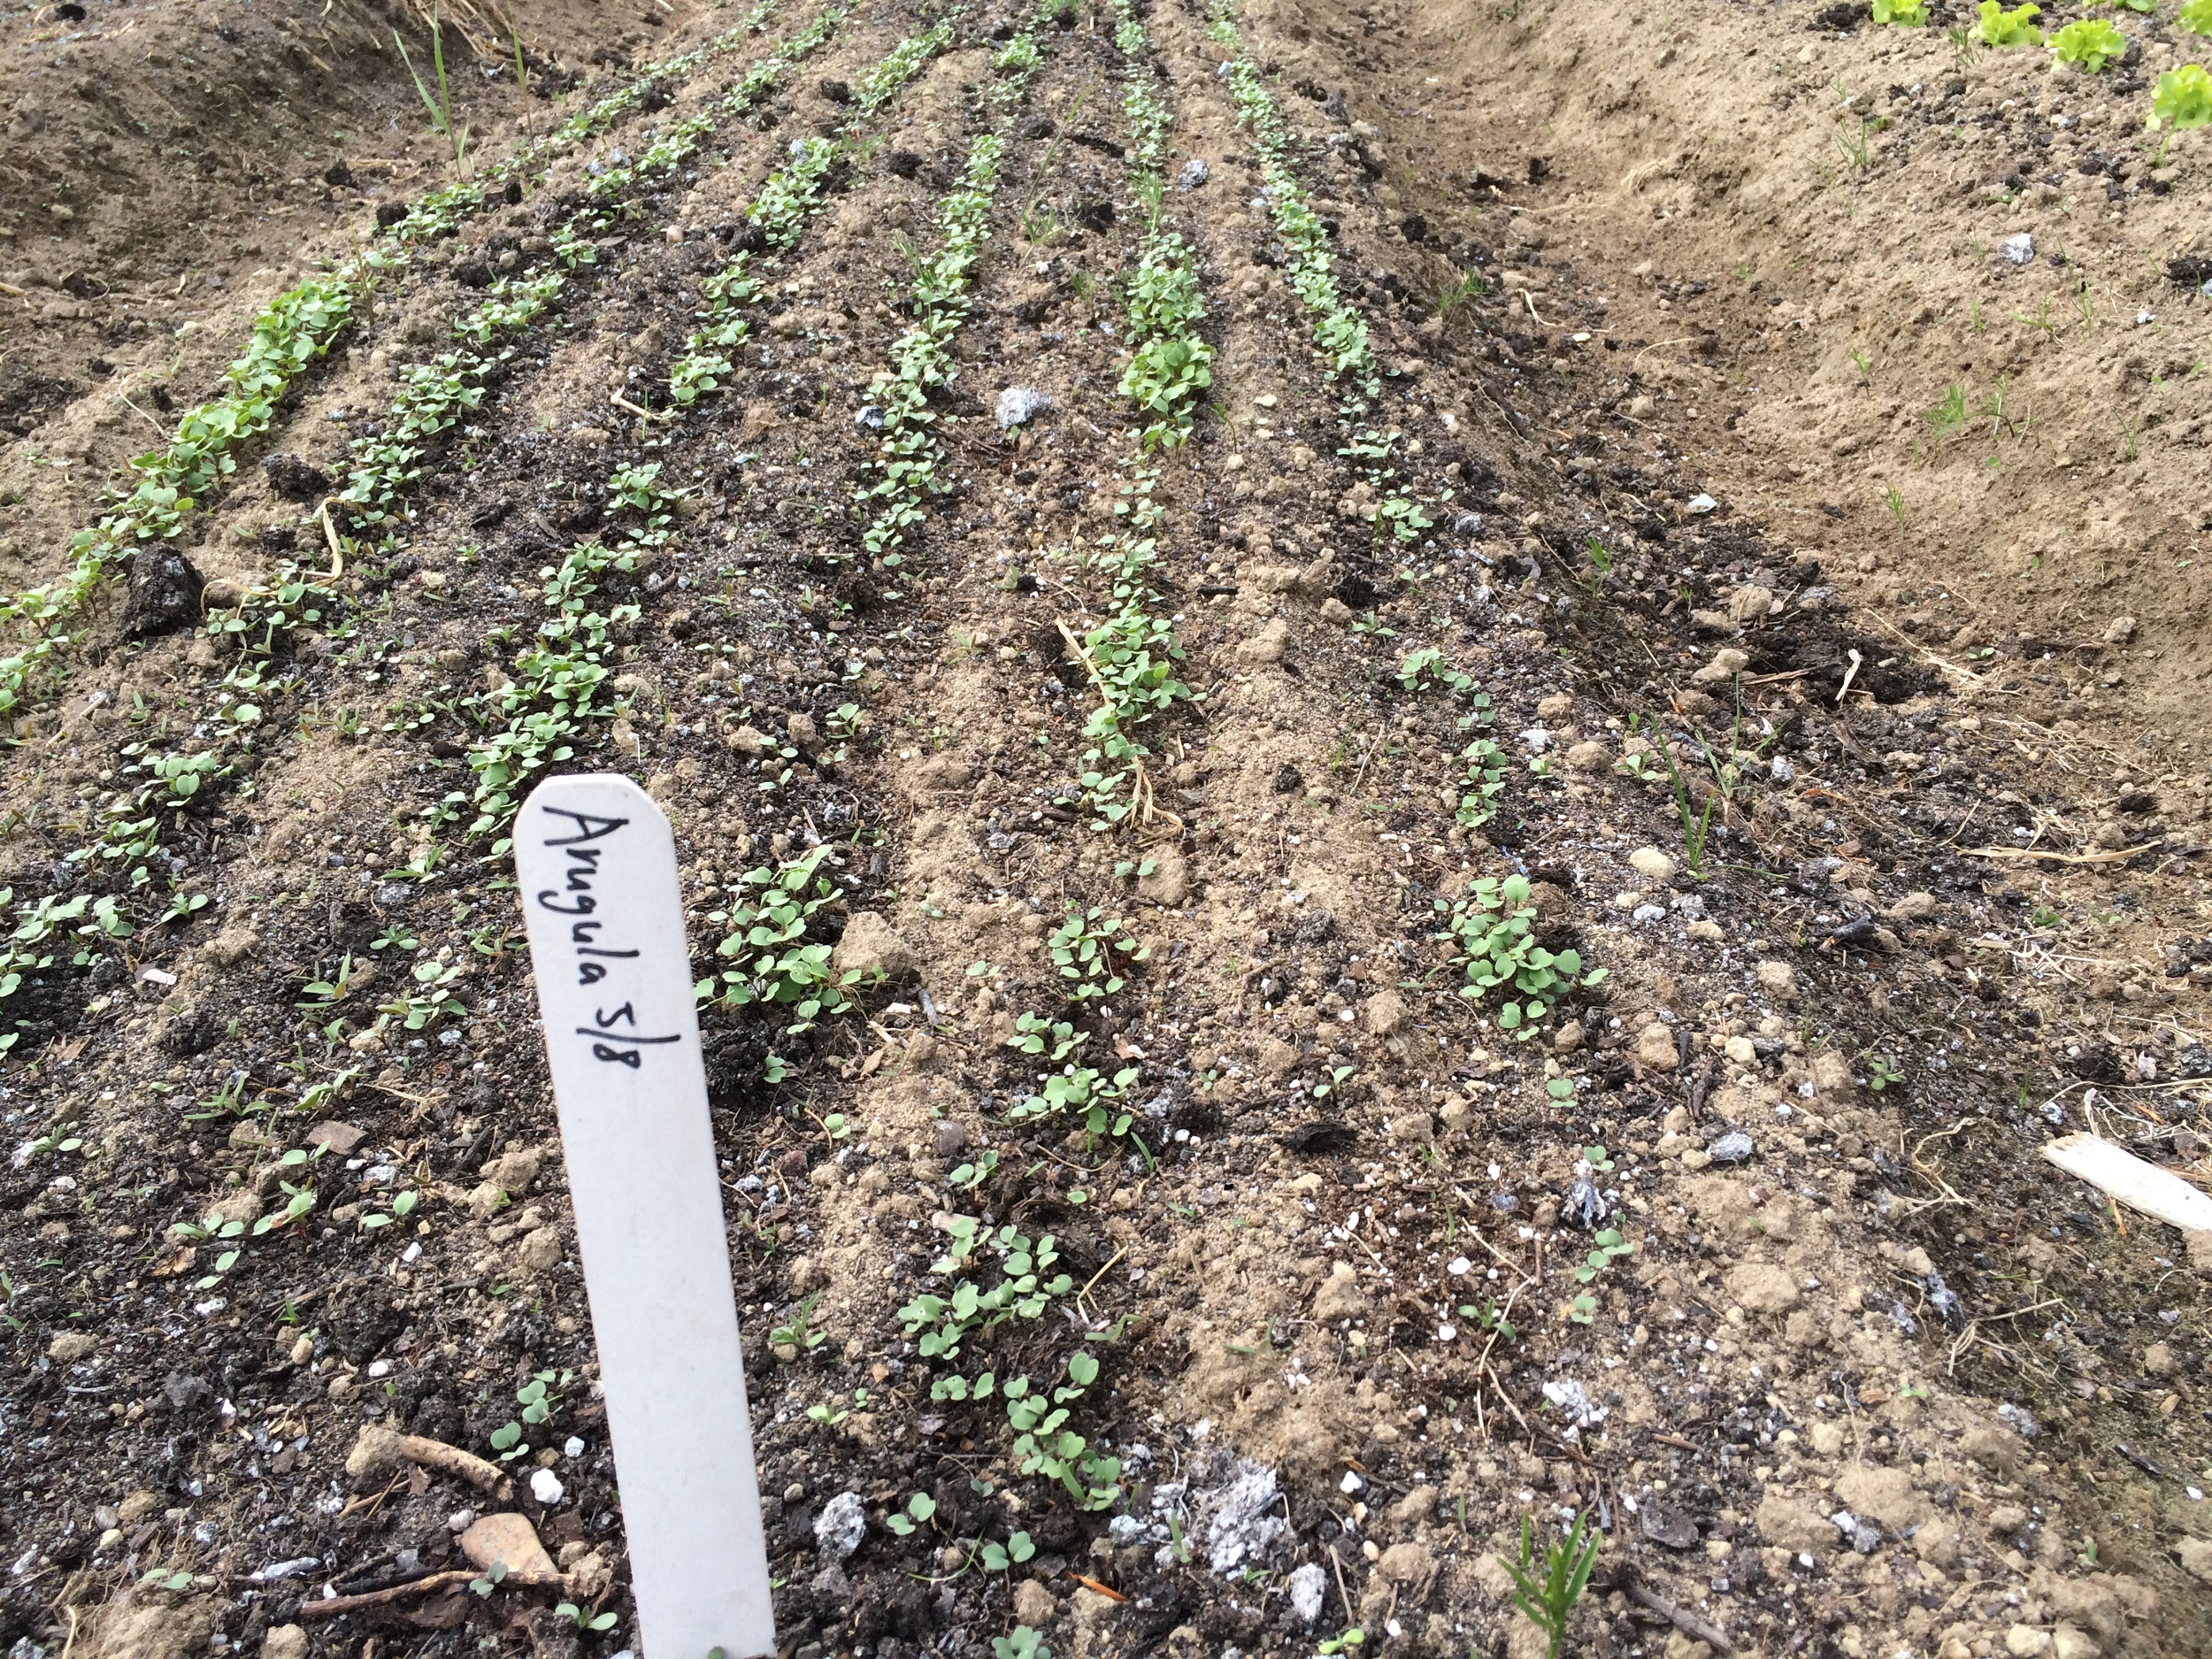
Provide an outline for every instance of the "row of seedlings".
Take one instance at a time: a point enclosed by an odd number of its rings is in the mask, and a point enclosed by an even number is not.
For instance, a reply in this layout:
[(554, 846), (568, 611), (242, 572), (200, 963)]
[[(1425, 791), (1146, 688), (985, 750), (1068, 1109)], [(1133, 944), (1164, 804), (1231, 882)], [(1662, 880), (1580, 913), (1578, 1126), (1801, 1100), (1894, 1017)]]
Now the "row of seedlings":
[[(102, 944), (196, 916), (211, 897), (187, 886), (188, 860), (162, 849), (163, 831), (210, 817), (220, 791), (260, 763), (265, 703), (288, 691), (297, 674), (281, 670), (291, 636), (303, 627), (332, 632), (346, 604), (334, 583), (342, 572), (342, 555), (332, 572), (315, 575), (288, 565), (272, 581), (209, 613), (207, 628), (236, 652), (210, 710), (182, 724), (136, 706), (102, 799), (88, 803), (83, 821), (67, 826), (79, 842), (61, 861), (78, 870), (77, 886), (111, 889), (50, 895), (17, 907), (12, 892), (0, 888), (0, 918), (14, 924), (0, 946), (0, 1004), (57, 965), (92, 966)], [(543, 318), (562, 296), (573, 272), (597, 257), (590, 238), (614, 224), (634, 188), (673, 175), (716, 125), (712, 114), (683, 121), (632, 164), (603, 171), (591, 180), (584, 204), (549, 236), (555, 268), (530, 277), (503, 279), (451, 328), (457, 348), (401, 373), (402, 388), (381, 430), (353, 440), (351, 470), (329, 506), (342, 510), (345, 536), (331, 525), (334, 550), (373, 534), (389, 553), (403, 489), (419, 477), (432, 445), (480, 408), (487, 383), (509, 359), (508, 342)], [(788, 68), (829, 39), (842, 10), (835, 10), (756, 65), (720, 104), (725, 113), (741, 114), (767, 99)], [(0, 1055), (17, 1045), (19, 1031), (0, 1032)]]
[(325, 357), (379, 284), (401, 275), (411, 262), (410, 245), (447, 234), (551, 161), (607, 133), (619, 119), (766, 27), (781, 0), (761, 0), (742, 22), (705, 46), (665, 61), (471, 180), (444, 187), (410, 204), (387, 204), (370, 245), (325, 275), (309, 279), (274, 298), (256, 316), (249, 344), (224, 372), (227, 392), (183, 413), (167, 446), (131, 459), (138, 482), (98, 520), (72, 539), (69, 567), (58, 580), (0, 599), (0, 625), (13, 626), (21, 642), (0, 659), (0, 718), (41, 695), (33, 681), (42, 672), (58, 678), (71, 626), (106, 574), (148, 544), (173, 541), (195, 507), (204, 507), (235, 468), (237, 451), (273, 426), (280, 404), (313, 364)]
[[(1240, 117), (1252, 134), (1261, 165), (1263, 197), (1286, 253), (1286, 277), (1309, 315), (1316, 354), (1342, 391), (1336, 406), (1341, 455), (1365, 482), (1373, 499), (1376, 557), (1410, 548), (1432, 525), (1394, 461), (1400, 432), (1384, 425), (1382, 373), (1362, 316), (1339, 292), (1328, 249), (1329, 231), (1309, 203), (1292, 162), (1293, 142), (1258, 67), (1243, 50), (1230, 0), (1216, 0), (1211, 37), (1238, 54), (1222, 68)], [(1428, 925), (1450, 950), (1459, 996), (1479, 1008), (1494, 1030), (1519, 1043), (1532, 1040), (1563, 1005), (1607, 979), (1607, 969), (1588, 964), (1578, 948), (1546, 943), (1529, 876), (1517, 872), (1464, 880), (1456, 895), (1437, 895), (1410, 926)], [(1494, 711), (1490, 695), (1436, 647), (1406, 652), (1394, 670), (1401, 689), (1410, 695), (1440, 695), (1457, 707), (1463, 771), (1454, 803), (1456, 821), (1471, 828), (1487, 824), (1498, 812), (1510, 758), (1493, 735)], [(1448, 1294), (1436, 1304), (1440, 1339), (1495, 1341), (1513, 1305), (1462, 1305)], [(1617, 1229), (1596, 1229), (1586, 1261), (1572, 1268), (1577, 1286), (1588, 1286), (1605, 1268), (1635, 1248)], [(1541, 1078), (1547, 1100), (1561, 1107), (1575, 1100), (1579, 1082), (1561, 1061), (1546, 1060)], [(1586, 1187), (1612, 1167), (1604, 1146), (1586, 1146), (1575, 1170)], [(1563, 1310), (1570, 1322), (1588, 1325), (1597, 1317), (1598, 1298), (1586, 1288), (1571, 1294)], [(1528, 769), (1547, 776), (1549, 764), (1540, 752)], [(1446, 489), (1438, 503), (1448, 510), (1452, 494)]]
[[(510, 844), (504, 833), (532, 780), (549, 764), (570, 758), (590, 722), (612, 720), (622, 710), (606, 693), (614, 644), (610, 630), (637, 619), (636, 605), (595, 610), (598, 578), (608, 572), (627, 572), (666, 540), (681, 491), (662, 485), (660, 462), (618, 466), (606, 481), (607, 500), (628, 513), (616, 547), (599, 540), (576, 548), (546, 577), (547, 618), (534, 644), (513, 663), (508, 685), (476, 701), (472, 713), (491, 730), (471, 747), (470, 840), (491, 837), (490, 856), (503, 856)], [(854, 88), (852, 113), (833, 136), (795, 140), (788, 158), (763, 184), (746, 216), (759, 249), (741, 248), (702, 285), (703, 316), (668, 373), (663, 420), (723, 387), (733, 371), (728, 356), (752, 331), (746, 309), (765, 298), (768, 286), (752, 270), (759, 253), (787, 254), (823, 202), (826, 183), (887, 104), (954, 38), (951, 25), (941, 23), (895, 46)], [(457, 791), (432, 812), (456, 812), (465, 800)], [(741, 1002), (752, 995), (733, 980), (724, 999)]]
[(815, 51), (834, 34), (842, 9), (836, 8), (754, 65), (729, 95), (711, 109), (678, 123), (655, 141), (634, 162), (604, 170), (589, 181), (584, 204), (550, 234), (551, 265), (534, 277), (495, 282), (488, 298), (453, 329), (460, 344), (433, 360), (400, 371), (403, 388), (385, 428), (353, 441), (353, 465), (336, 501), (347, 509), (347, 533), (356, 536), (384, 532), (406, 487), (418, 478), (427, 448), (480, 405), (485, 384), (503, 369), (511, 353), (493, 344), (518, 334), (552, 311), (578, 268), (596, 264), (595, 242), (635, 210), (627, 199), (636, 188), (670, 177), (695, 155), (723, 117), (741, 115), (758, 106), (775, 90), (790, 67)]
[[(1341, 294), (1335, 277), (1327, 223), (1312, 207), (1293, 163), (1294, 141), (1258, 66), (1244, 48), (1231, 0), (1217, 0), (1210, 29), (1211, 38), (1239, 55), (1225, 63), (1225, 76), (1240, 118), (1251, 134), (1260, 165), (1262, 197), (1286, 254), (1286, 279), (1310, 316), (1314, 348), (1328, 379), (1342, 388), (1335, 411), (1341, 443), (1339, 451), (1367, 487), (1378, 551), (1409, 551), (1433, 526), (1395, 462), (1400, 434), (1383, 417), (1383, 373), (1361, 311)], [(1496, 815), (1510, 759), (1494, 734), (1491, 699), (1432, 651), (1409, 655), (1399, 672), (1409, 690), (1441, 672), (1467, 703), (1460, 726), (1467, 735), (1456, 818), (1467, 828), (1480, 827)], [(1453, 494), (1448, 488), (1438, 495), (1439, 507), (1448, 511)]]
[[(1146, 575), (1156, 558), (1162, 455), (1187, 442), (1213, 353), (1196, 330), (1204, 312), (1188, 243), (1168, 225), (1164, 210), (1169, 114), (1155, 91), (1144, 32), (1125, 4), (1119, 7), (1115, 43), (1133, 71), (1124, 101), (1133, 138), (1126, 154), (1129, 182), (1147, 217), (1124, 282), (1130, 358), (1118, 389), (1133, 400), (1138, 416), (1114, 531), (1071, 549), (1073, 564), (1111, 595), (1104, 619), (1060, 625), (1067, 650), (1083, 665), (1098, 701), (1086, 726), (1082, 792), (1096, 832), (1142, 827), (1155, 818), (1143, 728), (1192, 691), (1176, 674), (1183, 651)], [(1017, 1472), (1057, 1482), (1077, 1508), (1102, 1510), (1121, 1501), (1122, 1464), (1109, 1446), (1072, 1426), (1070, 1414), (1102, 1373), (1092, 1343), (1112, 1340), (1114, 1327), (1092, 1317), (1056, 1382), (960, 1368), (964, 1344), (1008, 1320), (1037, 1320), (1074, 1289), (1050, 1234), (1033, 1237), (986, 1214), (953, 1216), (949, 1247), (928, 1271), (934, 1282), (898, 1310), (906, 1334), (941, 1371), (931, 1383), (933, 1402), (1004, 1402)], [(1043, 1064), (1008, 1109), (1009, 1123), (1022, 1132), (1080, 1133), (1094, 1150), (1134, 1144), (1141, 1163), (1151, 1157), (1138, 1125), (1139, 1064), (1085, 1064), (1083, 1019), (1129, 989), (1129, 977), (1149, 956), (1122, 919), (1098, 907), (1073, 906), (1046, 941), (1064, 1005), (1049, 1013), (1019, 1012), (1008, 1043), (1023, 1064)], [(950, 1172), (951, 1186), (974, 1193), (996, 1175), (1000, 1154), (987, 1149)], [(875, 523), (896, 534), (919, 509), (893, 495)], [(1018, 1555), (1027, 1537), (1018, 1533), (1003, 1547), (987, 1541), (975, 1546), (986, 1566), (1001, 1548)], [(894, 450), (887, 422), (887, 457), (933, 457), (919, 445)], [(1067, 1197), (1079, 1204), (1088, 1196), (1079, 1186)]]
[[(933, 1368), (930, 1399), (1004, 1414), (1017, 1473), (1058, 1483), (1079, 1509), (1108, 1509), (1120, 1498), (1121, 1463), (1108, 1448), (1072, 1428), (1070, 1412), (1101, 1374), (1097, 1356), (1079, 1342), (1055, 1381), (962, 1366), (965, 1344), (1009, 1320), (1037, 1321), (1076, 1288), (1066, 1272), (1056, 1272), (1056, 1240), (984, 1216), (955, 1214), (946, 1248), (927, 1271), (939, 1287), (921, 1290), (897, 1310), (905, 1334)], [(957, 373), (951, 345), (972, 312), (972, 282), (989, 235), (990, 213), (1013, 115), (1043, 57), (1034, 29), (1015, 35), (993, 56), (995, 80), (987, 99), (998, 116), (991, 130), (973, 139), (960, 180), (937, 204), (940, 247), (918, 270), (910, 295), (913, 323), (894, 345), (894, 367), (870, 384), (864, 418), (881, 431), (875, 479), (856, 489), (856, 503), (867, 518), (863, 549), (883, 571), (903, 571), (937, 482), (940, 453), (932, 404), (947, 394)], [(1132, 1068), (1110, 1079), (1072, 1064), (1011, 1110), (1016, 1122), (1072, 1113), (1090, 1118), (1094, 1134), (1109, 1131), (1108, 1108), (1136, 1079)], [(1082, 918), (1072, 918), (1055, 942), (1055, 953), (1102, 970), (1105, 949), (1135, 949), (1125, 931), (1093, 915), (1089, 924), (1101, 942), (1084, 954)], [(1064, 1057), (1079, 1041), (1071, 1029), (1023, 1015), (1019, 1041), (1033, 1054), (1054, 1041)], [(1003, 1545), (979, 1538), (968, 1563), (993, 1571), (1025, 1557), (1028, 1535), (1017, 1532)], [(995, 1174), (999, 1155), (987, 1149), (950, 1173), (951, 1186), (972, 1194)], [(917, 1493), (892, 1525), (926, 1518), (929, 1497)], [(1105, 995), (1108, 979), (1094, 976), (1080, 982), (1095, 994)], [(1050, 22), (1064, 9), (1047, 0), (1039, 20)]]
[(990, 213), (1012, 117), (1042, 58), (1034, 30), (1015, 35), (994, 55), (989, 103), (999, 117), (992, 128), (973, 139), (959, 182), (939, 200), (935, 218), (942, 236), (935, 255), (919, 267), (910, 297), (914, 322), (893, 345), (894, 365), (872, 381), (860, 419), (880, 434), (874, 480), (855, 488), (856, 505), (867, 519), (862, 536), (862, 549), (878, 568), (896, 572), (905, 564), (923, 519), (927, 498), (937, 487), (940, 454), (933, 402), (942, 398), (957, 373), (950, 346), (972, 313), (971, 285), (990, 234)]

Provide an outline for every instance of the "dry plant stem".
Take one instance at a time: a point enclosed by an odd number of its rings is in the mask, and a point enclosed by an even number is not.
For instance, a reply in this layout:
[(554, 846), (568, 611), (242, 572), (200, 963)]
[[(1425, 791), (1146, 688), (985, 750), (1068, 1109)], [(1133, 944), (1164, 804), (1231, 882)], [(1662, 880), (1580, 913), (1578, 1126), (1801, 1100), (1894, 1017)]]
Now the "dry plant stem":
[(1635, 1601), (1665, 1618), (1678, 1629), (1694, 1640), (1704, 1641), (1719, 1653), (1732, 1654), (1735, 1650), (1730, 1639), (1720, 1628), (1674, 1605), (1637, 1584), (1624, 1586), (1626, 1594)]
[(503, 1501), (511, 1496), (512, 1488), (506, 1475), (495, 1464), (454, 1447), (421, 1436), (402, 1436), (399, 1448), (402, 1455), (410, 1462), (462, 1479)]
[(2071, 865), (2101, 865), (2121, 862), (2141, 854), (2157, 851), (2164, 845), (2162, 838), (2132, 847), (2089, 854), (2069, 854), (2025, 849), (1981, 848), (1965, 849), (1970, 855), (1995, 860), (2010, 859), (2055, 863)]
[(1340, 1559), (1338, 1555), (1333, 1542), (1329, 1547), (1330, 1562), (1334, 1573), (1343, 1607), (1346, 1622), (1348, 1627), (1356, 1617), (1345, 1583)]
[(325, 497), (319, 507), (318, 515), (332, 555), (332, 566), (329, 571), (320, 573), (318, 580), (336, 580), (342, 576), (345, 564), (342, 545), (329, 512), (330, 503), (336, 497)]
[(422, 0), (404, 0), (405, 8), (426, 34), (438, 24), (450, 25), (478, 58), (497, 61), (502, 55), (495, 45), (498, 34), (514, 35), (514, 23), (497, 0), (439, 0), (435, 6)]
[(428, 1574), (406, 1583), (361, 1594), (315, 1600), (303, 1600), (296, 1617), (303, 1620), (330, 1618), (371, 1608), (383, 1606), (430, 1591), (465, 1586), (480, 1576), (472, 1570), (451, 1570)]

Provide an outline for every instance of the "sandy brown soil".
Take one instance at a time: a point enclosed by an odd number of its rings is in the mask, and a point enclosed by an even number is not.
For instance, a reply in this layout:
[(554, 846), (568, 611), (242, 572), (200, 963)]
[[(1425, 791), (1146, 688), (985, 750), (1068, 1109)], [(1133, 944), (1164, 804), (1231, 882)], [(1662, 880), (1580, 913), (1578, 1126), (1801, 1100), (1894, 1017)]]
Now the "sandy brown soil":
[[(1587, 1654), (2186, 1655), (2212, 1645), (2206, 1283), (2212, 1243), (2108, 1204), (2039, 1155), (2080, 1129), (2206, 1179), (2206, 802), (2192, 708), (2206, 303), (2164, 269), (2201, 253), (2206, 134), (2150, 170), (2128, 116), (2178, 35), (2121, 13), (2144, 55), (2094, 81), (1797, 7), (1607, 7), (1320, 5), (964, 11), (861, 0), (751, 103), (732, 88), (826, 12), (791, 0), (735, 44), (422, 245), (289, 390), (227, 484), (101, 586), (27, 673), (6, 757), (0, 1055), (9, 1379), (0, 1402), (0, 1642), (15, 1655), (615, 1653), (634, 1646), (619, 1502), (503, 849), (500, 757), (635, 774), (674, 820), (701, 979), (743, 969), (731, 919), (785, 870), (844, 990), (814, 1022), (710, 1000), (706, 1052), (786, 1655), (1235, 1654), (1541, 1654), (1502, 1563), (1580, 1516), (1602, 1540), (1568, 1645)], [(206, 209), (220, 268), (118, 196), (41, 257), (225, 276), (193, 311), (71, 295), (25, 349), (9, 580), (52, 581), (128, 438), (69, 350), (200, 397), (269, 296), (437, 180), (403, 79), (347, 84), (412, 136), (388, 184)], [(1000, 157), (926, 429), (937, 472), (895, 563), (871, 556), (887, 389), (979, 141)], [(1189, 252), (1211, 373), (1183, 444), (1148, 452), (1130, 396), (1131, 281), (1150, 253), (1143, 99), (1169, 113), (1158, 214)], [(726, 7), (644, 31), (591, 6), (532, 19), (545, 62), (586, 69), (564, 116), (739, 22)], [(1106, 816), (1095, 733), (1109, 622), (1140, 617), (1169, 691), (1136, 723), (1151, 810)], [(1579, 971), (1517, 1032), (1451, 932), (1476, 879)], [(1375, 373), (1329, 373), (1248, 106), (1260, 88)], [(479, 395), (370, 512), (363, 472), (444, 373)], [(562, 1585), (466, 1587), (479, 1511), (525, 1517)], [(1070, 1387), (1066, 1480), (1025, 1447), (984, 1372)], [(923, 1297), (1005, 1286), (1034, 1262), (1035, 1301), (941, 1355)], [(671, 372), (716, 315), (746, 320), (713, 388), (687, 402)], [(496, 1494), (403, 1455), (401, 1433), (507, 1463)], [(539, 280), (545, 309), (474, 347), (454, 323)], [(517, 143), (511, 78), (482, 91), (487, 155)], [(1106, 945), (1099, 975), (1060, 967), (1071, 927)], [(1011, 388), (1049, 396), (1026, 421), (995, 418)], [(612, 176), (688, 131), (679, 162)]]

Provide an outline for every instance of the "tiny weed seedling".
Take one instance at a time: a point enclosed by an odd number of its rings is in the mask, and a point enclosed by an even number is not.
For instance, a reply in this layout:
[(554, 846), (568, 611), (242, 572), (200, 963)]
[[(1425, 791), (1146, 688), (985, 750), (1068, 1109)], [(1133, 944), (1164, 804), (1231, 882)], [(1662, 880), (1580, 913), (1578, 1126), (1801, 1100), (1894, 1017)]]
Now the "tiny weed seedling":
[(1037, 1631), (1025, 1625), (1019, 1625), (1008, 1636), (992, 1638), (993, 1659), (1053, 1659), (1053, 1652)]
[(442, 33), (435, 5), (432, 9), (431, 26), (434, 68), (437, 88), (434, 98), (415, 67), (397, 31), (393, 30), (393, 38), (429, 116), (432, 131), (448, 141), (453, 148), (456, 175), (463, 174), (469, 132), (465, 123), (458, 123), (454, 119), (449, 87), (442, 54)]
[(1706, 796), (1701, 811), (1693, 816), (1688, 786), (1670, 749), (1663, 741), (1657, 750), (1668, 767), (1672, 796), (1685, 839), (1686, 861), (1693, 875), (1701, 874), (1710, 828), (1710, 822), (1717, 791)]
[(1356, 1652), (1364, 1644), (1365, 1637), (1363, 1630), (1356, 1626), (1343, 1631), (1338, 1637), (1320, 1640), (1317, 1647), (1320, 1655), (1329, 1655)]
[(1471, 1304), (1463, 1304), (1458, 1309), (1458, 1316), (1471, 1322), (1477, 1328), (1509, 1341), (1517, 1340), (1517, 1332), (1493, 1300), (1486, 1299), (1479, 1309)]
[(1984, 46), (1994, 49), (2043, 45), (2045, 37), (2033, 20), (2040, 15), (2040, 9), (2032, 4), (2023, 4), (2007, 12), (1996, 0), (1981, 0), (1978, 22), (1973, 26), (1974, 38)]
[(1855, 173), (1866, 172), (1870, 161), (1870, 126), (1866, 119), (1861, 118), (1856, 133), (1839, 126), (1832, 135), (1834, 143), (1850, 171)]
[(795, 1348), (803, 1354), (819, 1348), (826, 1340), (826, 1334), (810, 1330), (811, 1314), (819, 1295), (816, 1293), (803, 1299), (785, 1323), (773, 1328), (769, 1338), (772, 1348), (787, 1347)]
[(892, 1512), (886, 1517), (885, 1525), (889, 1531), (901, 1537), (911, 1535), (918, 1526), (930, 1521), (935, 1513), (936, 1506), (934, 1500), (926, 1494), (917, 1492), (910, 1496), (903, 1510)]
[(2112, 23), (2101, 19), (2078, 19), (2064, 26), (2049, 37), (2049, 46), (2059, 62), (2075, 64), (2085, 73), (2098, 74), (2108, 63), (2122, 56), (2128, 47), (2125, 38)]
[(1869, 1058), (1868, 1087), (1878, 1094), (1902, 1083), (1904, 1074), (1893, 1057), (1876, 1054)]
[(1939, 442), (1962, 427), (1968, 418), (1967, 395), (1964, 384), (1955, 382), (1948, 387), (1945, 398), (1926, 411), (1924, 417)]
[(595, 1612), (575, 1603), (565, 1601), (557, 1604), (555, 1610), (557, 1617), (568, 1618), (580, 1634), (595, 1634), (612, 1630), (618, 1624), (618, 1616), (612, 1611)]
[(2173, 132), (2212, 125), (2212, 77), (2201, 65), (2191, 64), (2161, 74), (2154, 91), (2153, 113), (2147, 123), (2148, 130), (2164, 132), (2153, 165), (2162, 165)]
[(1479, 273), (1469, 272), (1457, 274), (1440, 286), (1435, 301), (1436, 314), (1448, 323), (1456, 312), (1487, 292), (1488, 283)]
[[(1586, 1531), (1586, 1517), (1578, 1514), (1566, 1539), (1548, 1545), (1540, 1562), (1533, 1552), (1533, 1528), (1527, 1517), (1523, 1519), (1517, 1565), (1508, 1564), (1507, 1571), (1514, 1582), (1516, 1605), (1548, 1636), (1548, 1659), (1558, 1659), (1563, 1649), (1569, 1619), (1587, 1583), (1600, 1548), (1599, 1536)], [(1540, 1565), (1543, 1578), (1534, 1576)]]

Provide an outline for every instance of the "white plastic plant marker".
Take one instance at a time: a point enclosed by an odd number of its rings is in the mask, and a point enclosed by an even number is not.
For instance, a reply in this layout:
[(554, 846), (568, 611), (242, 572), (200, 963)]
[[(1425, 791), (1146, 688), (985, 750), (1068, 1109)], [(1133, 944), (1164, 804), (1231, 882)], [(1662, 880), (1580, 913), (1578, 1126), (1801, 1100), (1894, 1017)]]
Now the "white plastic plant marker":
[(629, 779), (605, 774), (553, 778), (530, 795), (513, 829), (515, 857), (614, 1450), (644, 1655), (649, 1659), (703, 1659), (717, 1647), (733, 1659), (773, 1654), (773, 1616), (739, 1335), (672, 836), (661, 810)]
[(2167, 1170), (2145, 1161), (2115, 1143), (2088, 1133), (2074, 1133), (2051, 1141), (2043, 1148), (2043, 1156), (2056, 1166), (2092, 1184), (2113, 1198), (2141, 1212), (2187, 1231), (2212, 1232), (2212, 1198)]

